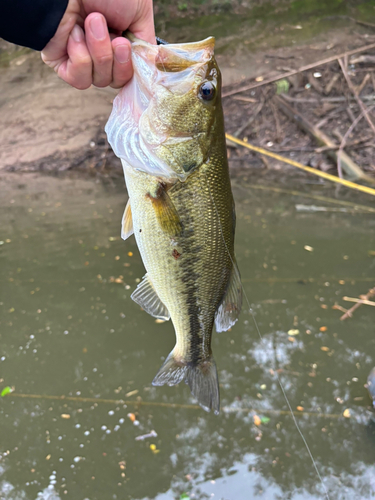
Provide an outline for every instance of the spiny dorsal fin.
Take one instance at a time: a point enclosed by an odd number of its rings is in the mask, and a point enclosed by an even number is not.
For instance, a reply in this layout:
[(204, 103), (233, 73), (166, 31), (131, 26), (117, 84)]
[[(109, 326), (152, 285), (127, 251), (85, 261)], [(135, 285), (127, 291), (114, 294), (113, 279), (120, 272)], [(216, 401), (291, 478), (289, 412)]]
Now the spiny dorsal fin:
[(197, 400), (200, 406), (206, 411), (213, 410), (215, 414), (219, 414), (220, 404), (220, 396), (219, 391), (218, 376), (215, 362), (212, 356), (194, 365), (183, 360), (178, 361), (172, 351), (162, 366), (152, 382), (153, 386), (161, 386), (166, 384), (170, 386), (177, 385), (183, 380), (189, 385), (192, 394)]
[(242, 304), (242, 288), (239, 271), (236, 262), (234, 262), (227, 290), (222, 301), (217, 310), (215, 318), (215, 326), (217, 332), (227, 331), (230, 327), (234, 325), (238, 319)]
[(132, 215), (130, 201), (130, 199), (129, 199), (125, 208), (122, 220), (121, 237), (124, 241), (125, 240), (134, 233)]
[(166, 320), (170, 320), (170, 315), (168, 310), (160, 299), (155, 290), (147, 274), (146, 274), (143, 279), (138, 285), (136, 289), (130, 297), (148, 313), (153, 316), (160, 319)]
[(159, 224), (164, 232), (171, 236), (178, 236), (182, 230), (182, 225), (179, 216), (175, 207), (166, 190), (166, 186), (164, 184), (160, 183), (155, 193), (149, 193), (146, 195), (151, 201)]

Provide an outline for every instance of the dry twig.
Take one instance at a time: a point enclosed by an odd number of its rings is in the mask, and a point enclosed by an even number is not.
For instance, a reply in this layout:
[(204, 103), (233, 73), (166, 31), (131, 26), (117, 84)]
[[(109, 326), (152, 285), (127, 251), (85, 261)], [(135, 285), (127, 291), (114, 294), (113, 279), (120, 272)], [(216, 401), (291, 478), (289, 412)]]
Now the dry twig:
[[(371, 78), (370, 74), (368, 73), (367, 72), (361, 83), (356, 89), (356, 92), (358, 96), (359, 96), (362, 91), (367, 83)], [(374, 63), (375, 61), (375, 56), (374, 58)]]
[[(284, 100), (282, 96), (277, 96), (276, 101), (282, 110), (286, 115), (297, 123), (300, 127), (302, 129), (309, 134), (314, 137), (318, 144), (335, 148), (335, 144), (328, 136), (308, 122), (306, 118), (299, 113)], [(374, 183), (373, 179), (363, 172), (361, 168), (343, 151), (341, 154), (341, 166), (351, 178), (367, 180), (367, 182)], [(327, 155), (332, 157), (337, 161), (338, 156), (334, 149), (327, 150)]]
[(350, 51), (340, 54), (329, 57), (301, 67), (297, 69), (293, 70), (287, 72), (264, 80), (260, 82), (252, 83), (244, 86), (237, 89), (230, 90), (226, 92), (223, 92), (222, 97), (226, 97), (249, 90), (266, 84), (275, 82), (276, 81), (316, 67), (351, 55), (375, 48), (375, 42)]
[(239, 137), (244, 131), (248, 127), (251, 125), (264, 106), (265, 101), (263, 97), (262, 99), (258, 105), (253, 112), (250, 117), (243, 125), (239, 127), (235, 133), (233, 134), (235, 137)]
[[(346, 143), (345, 147), (348, 148), (354, 148), (358, 146), (362, 146), (362, 145), (370, 140), (374, 140), (373, 139), (372, 133), (371, 136), (367, 136), (363, 138), (359, 138), (355, 140)], [(335, 147), (331, 147), (325, 146), (319, 148), (315, 148), (314, 151), (317, 153), (321, 153), (332, 149), (337, 151), (340, 147), (340, 145), (336, 145)]]
[(347, 312), (347, 309), (343, 308), (343, 307), (336, 303), (332, 306), (332, 309), (338, 310), (345, 313)]
[(341, 174), (341, 163), (343, 152), (343, 150), (346, 144), (346, 141), (349, 136), (355, 127), (358, 123), (364, 116), (366, 117), (367, 115), (375, 106), (373, 106), (369, 108), (364, 108), (364, 109), (360, 115), (355, 119), (342, 139), (337, 155), (337, 166), (338, 172), (341, 178), (340, 172)]
[(338, 61), (348, 85), (354, 96), (367, 121), (374, 133), (375, 135), (375, 126), (368, 115), (368, 113), (362, 101), (359, 97), (350, 79), (344, 64), (343, 60), (340, 58)]
[(348, 310), (344, 315), (340, 317), (340, 320), (344, 320), (350, 317), (352, 317), (353, 312), (362, 305), (363, 301), (364, 300), (368, 300), (373, 297), (375, 296), (375, 287), (371, 289), (370, 289), (366, 295), (361, 296), (361, 300)]
[(359, 303), (365, 305), (375, 306), (375, 302), (364, 299), (359, 299), (357, 298), (344, 296), (343, 299), (345, 301)]
[(324, 90), (324, 92), (327, 96), (331, 92), (335, 84), (339, 78), (340, 77), (339, 73), (335, 73), (327, 85)]
[[(289, 101), (299, 103), (309, 103), (313, 104), (317, 103), (318, 104), (324, 102), (330, 102), (335, 103), (352, 101), (357, 100), (353, 97), (348, 98), (344, 96), (340, 97), (325, 97), (317, 99), (318, 98), (298, 98), (292, 97), (286, 94), (282, 94), (284, 98)], [(375, 94), (370, 94), (368, 95), (360, 96), (359, 99), (366, 101), (375, 101)]]

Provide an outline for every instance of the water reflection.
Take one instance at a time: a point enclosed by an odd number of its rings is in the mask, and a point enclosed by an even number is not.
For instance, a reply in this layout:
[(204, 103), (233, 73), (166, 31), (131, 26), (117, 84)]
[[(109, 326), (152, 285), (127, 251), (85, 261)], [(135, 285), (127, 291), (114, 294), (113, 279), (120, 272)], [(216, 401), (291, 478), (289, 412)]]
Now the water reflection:
[[(122, 185), (111, 187), (89, 181), (30, 178), (26, 199), (14, 177), (2, 179), (0, 198), (1, 235), (0, 258), (0, 324), (2, 340), (0, 347), (0, 386), (15, 386), (16, 393), (94, 398), (89, 401), (54, 400), (6, 397), (0, 401), (1, 434), (0, 449), (0, 495), (7, 499), (44, 499), (175, 499), (186, 493), (192, 498), (314, 500), (324, 494), (307, 452), (292, 421), (274, 372), (279, 374), (331, 498), (358, 500), (374, 498), (375, 427), (364, 383), (374, 362), (374, 311), (362, 308), (351, 321), (341, 322), (332, 306), (345, 294), (356, 296), (370, 288), (374, 258), (367, 253), (373, 246), (373, 221), (369, 216), (338, 213), (298, 214), (289, 195), (263, 192), (259, 195), (249, 188), (236, 190), (238, 221), (237, 253), (246, 292), (262, 335), (261, 342), (249, 311), (244, 310), (238, 324), (227, 334), (214, 335), (213, 346), (220, 376), (223, 410), (218, 418), (196, 408), (187, 386), (154, 388), (149, 384), (175, 340), (171, 324), (158, 324), (129, 299), (143, 270), (134, 241), (125, 244), (118, 238), (119, 226), (126, 199)], [(136, 442), (135, 437), (156, 430), (157, 437)], [(193, 404), (191, 408), (167, 406), (173, 404)], [(119, 399), (133, 400), (134, 404), (120, 404)], [(136, 414), (138, 427), (127, 415)], [(255, 426), (254, 414), (264, 421)], [(341, 416), (347, 408), (351, 418)]]

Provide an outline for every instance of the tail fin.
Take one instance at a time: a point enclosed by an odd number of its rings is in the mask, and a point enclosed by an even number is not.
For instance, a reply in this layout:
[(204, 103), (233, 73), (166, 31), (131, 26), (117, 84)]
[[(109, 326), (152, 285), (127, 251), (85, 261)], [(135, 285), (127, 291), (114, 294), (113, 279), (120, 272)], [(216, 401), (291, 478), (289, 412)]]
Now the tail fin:
[(218, 378), (216, 366), (215, 362), (212, 356), (201, 362), (195, 365), (185, 362), (176, 360), (172, 351), (162, 366), (152, 382), (153, 386), (161, 386), (165, 384), (171, 386), (179, 384), (183, 379), (189, 386), (192, 394), (197, 400), (199, 404), (204, 410), (208, 412), (212, 409), (216, 415), (219, 413), (220, 405), (220, 400)]

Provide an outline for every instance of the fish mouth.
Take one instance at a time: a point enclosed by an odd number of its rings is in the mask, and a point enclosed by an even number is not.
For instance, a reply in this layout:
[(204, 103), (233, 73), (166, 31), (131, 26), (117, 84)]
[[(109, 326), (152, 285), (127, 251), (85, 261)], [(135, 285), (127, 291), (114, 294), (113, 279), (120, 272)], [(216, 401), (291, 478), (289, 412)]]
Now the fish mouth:
[(173, 90), (174, 93), (184, 93), (189, 89), (197, 73), (201, 72), (208, 62), (213, 58), (215, 42), (215, 37), (209, 37), (201, 41), (195, 42), (177, 44), (155, 45), (149, 43), (132, 37), (132, 59), (134, 71), (139, 78), (140, 86), (145, 95), (149, 97), (153, 95), (152, 87), (156, 84), (161, 84)]
[[(116, 155), (122, 159), (124, 164), (152, 175), (168, 179), (186, 180), (192, 169), (203, 163), (206, 153), (202, 149), (203, 139), (207, 132), (199, 128), (195, 121), (191, 127), (176, 127), (169, 122), (169, 118), (163, 115), (164, 103), (171, 98), (176, 98), (176, 102), (187, 93), (193, 94), (200, 82), (206, 78), (208, 68), (213, 64), (215, 39), (210, 37), (202, 41), (178, 44), (154, 45), (129, 35), (128, 37), (132, 43), (132, 60), (134, 73), (133, 77), (115, 99), (113, 110), (106, 126), (108, 139)], [(183, 160), (186, 148), (188, 161)], [(181, 116), (176, 111), (175, 116)], [(183, 107), (180, 114), (183, 116)]]
[(169, 72), (180, 71), (195, 64), (206, 62), (212, 58), (214, 51), (215, 41), (215, 37), (209, 37), (201, 41), (175, 44), (167, 44), (155, 45), (139, 39), (127, 31), (126, 36), (132, 43), (132, 52), (144, 56), (146, 50), (151, 58), (154, 56), (153, 63), (162, 71)]

